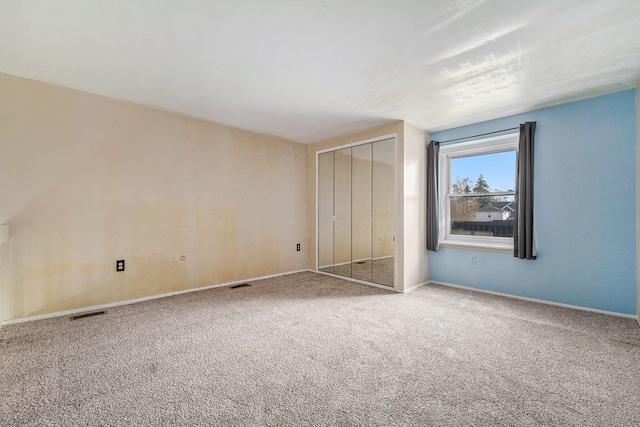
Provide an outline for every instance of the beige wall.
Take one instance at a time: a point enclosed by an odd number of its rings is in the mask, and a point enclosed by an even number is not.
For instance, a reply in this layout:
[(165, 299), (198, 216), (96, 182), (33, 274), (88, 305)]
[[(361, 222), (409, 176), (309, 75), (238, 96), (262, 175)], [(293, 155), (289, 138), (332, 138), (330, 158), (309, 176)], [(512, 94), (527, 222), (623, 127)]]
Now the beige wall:
[(3, 248), (4, 244), (8, 241), (9, 235), (8, 224), (4, 224), (0, 226), (0, 322), (2, 318), (3, 320), (2, 313), (2, 296), (1, 287), (3, 274), (2, 267), (2, 260), (3, 256), (2, 253), (4, 252)]
[[(94, 95), (0, 74), (0, 223), (10, 223), (11, 239), (0, 247), (0, 319), (15, 319), (298, 270), (306, 268), (310, 254), (295, 251), (296, 242), (307, 248), (306, 149), (303, 145)], [(115, 259), (126, 259), (126, 272), (115, 273)]]
[(638, 322), (640, 323), (640, 79), (636, 86), (636, 277), (636, 314)]
[(427, 133), (407, 123), (404, 123), (403, 142), (403, 155), (402, 159), (403, 167), (403, 222), (404, 236), (403, 240), (404, 254), (403, 268), (404, 290), (424, 283), (429, 280), (429, 258), (426, 246), (426, 149), (428, 137)]

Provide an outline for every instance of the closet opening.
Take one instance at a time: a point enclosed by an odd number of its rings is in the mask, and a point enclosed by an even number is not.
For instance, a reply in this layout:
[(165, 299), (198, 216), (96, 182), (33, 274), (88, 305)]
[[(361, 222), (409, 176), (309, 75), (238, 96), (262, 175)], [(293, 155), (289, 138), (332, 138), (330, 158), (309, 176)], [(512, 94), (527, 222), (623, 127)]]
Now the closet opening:
[(395, 135), (316, 152), (317, 179), (317, 270), (323, 272), (390, 287), (394, 287), (395, 241)]

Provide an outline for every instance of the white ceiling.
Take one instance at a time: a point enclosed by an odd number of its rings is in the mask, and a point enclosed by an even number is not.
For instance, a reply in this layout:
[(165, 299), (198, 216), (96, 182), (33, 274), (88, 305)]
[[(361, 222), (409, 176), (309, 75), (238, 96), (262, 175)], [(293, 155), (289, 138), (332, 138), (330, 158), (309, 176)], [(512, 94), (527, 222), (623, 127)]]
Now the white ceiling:
[(259, 0), (54, 0), (46, 1), (0, 0), (0, 72), (70, 87), (301, 142), (310, 142), (401, 119), (427, 130), (434, 131), (526, 111), (544, 106), (632, 88), (640, 77), (640, 0), (631, 0)]

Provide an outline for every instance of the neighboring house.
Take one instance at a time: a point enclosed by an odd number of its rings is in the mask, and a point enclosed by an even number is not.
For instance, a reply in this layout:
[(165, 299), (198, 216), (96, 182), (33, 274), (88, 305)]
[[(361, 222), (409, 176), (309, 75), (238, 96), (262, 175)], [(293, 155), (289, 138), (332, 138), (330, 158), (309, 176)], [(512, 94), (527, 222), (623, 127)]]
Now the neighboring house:
[(500, 220), (507, 220), (513, 217), (513, 202), (490, 202), (490, 204), (480, 209), (473, 214), (474, 222), (486, 222)]
[(511, 218), (514, 216), (515, 208), (514, 201), (500, 201), (496, 202), (491, 202), (489, 203), (493, 206), (509, 213), (509, 218)]

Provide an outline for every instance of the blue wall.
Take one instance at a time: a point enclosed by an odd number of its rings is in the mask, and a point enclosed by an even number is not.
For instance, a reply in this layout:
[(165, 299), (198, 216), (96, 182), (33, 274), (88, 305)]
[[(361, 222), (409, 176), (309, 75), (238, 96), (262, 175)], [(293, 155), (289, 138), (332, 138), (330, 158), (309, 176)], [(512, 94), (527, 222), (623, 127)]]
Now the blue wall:
[[(440, 141), (514, 127), (526, 121), (536, 121), (535, 164), (535, 219), (538, 259), (534, 261), (519, 260), (508, 254), (445, 248), (436, 253), (430, 253), (430, 274), (431, 280), (556, 302), (627, 314), (635, 314), (636, 291), (635, 204), (635, 90), (622, 92), (430, 134), (432, 139)], [(476, 265), (469, 264), (471, 254), (476, 254)]]

